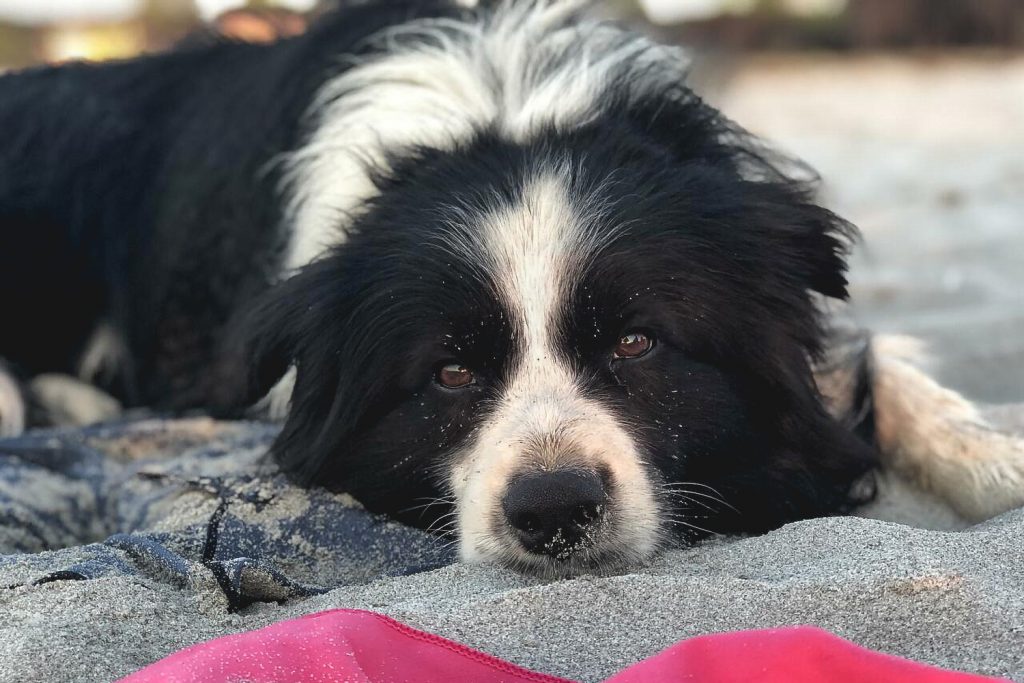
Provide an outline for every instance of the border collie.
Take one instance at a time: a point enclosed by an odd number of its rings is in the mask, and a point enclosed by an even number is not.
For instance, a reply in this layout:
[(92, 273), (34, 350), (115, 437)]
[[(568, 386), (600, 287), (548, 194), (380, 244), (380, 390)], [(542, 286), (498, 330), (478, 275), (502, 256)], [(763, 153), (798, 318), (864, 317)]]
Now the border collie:
[[(0, 374), (3, 417), (13, 433), (27, 418), (10, 378), (73, 373), (133, 406), (226, 413), (257, 402), (285, 421), (272, 455), (297, 482), (350, 492), (368, 508), (412, 524), (454, 531), (464, 559), (490, 561), (548, 576), (607, 569), (644, 561), (660, 548), (714, 533), (758, 533), (797, 519), (849, 511), (867, 498), (879, 449), (904, 456), (911, 472), (934, 454), (901, 447), (900, 426), (882, 430), (883, 405), (902, 405), (897, 390), (863, 378), (861, 397), (831, 414), (811, 371), (825, 340), (819, 298), (845, 299), (844, 259), (852, 227), (816, 202), (809, 184), (686, 86), (684, 55), (628, 30), (582, 17), (576, 4), (526, 0), (472, 8), (441, 1), (399, 0), (358, 5), (325, 18), (301, 36), (259, 46), (212, 40), (132, 61), (35, 69), (0, 78), (0, 294), (0, 352), (16, 370)], [(874, 416), (863, 440), (846, 418), (866, 414)], [(858, 367), (874, 371), (869, 352)]]

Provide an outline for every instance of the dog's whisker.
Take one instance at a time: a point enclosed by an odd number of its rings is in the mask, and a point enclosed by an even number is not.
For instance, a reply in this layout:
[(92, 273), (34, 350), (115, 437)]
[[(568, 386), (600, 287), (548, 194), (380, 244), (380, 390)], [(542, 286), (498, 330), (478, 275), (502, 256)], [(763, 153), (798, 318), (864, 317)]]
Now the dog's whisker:
[(716, 532), (696, 525), (686, 519), (672, 516), (665, 516), (665, 519), (673, 525), (677, 525), (684, 526), (709, 535), (719, 536), (723, 535), (719, 532)]
[(671, 498), (680, 498), (703, 506), (710, 510), (717, 512), (719, 508), (713, 508), (708, 505), (697, 500), (694, 497), (706, 499), (717, 505), (726, 507), (740, 515), (739, 509), (720, 497), (700, 492), (687, 489), (680, 488), (678, 489), (668, 490), (662, 491)]
[(701, 507), (711, 512), (716, 512), (720, 509), (700, 500), (692, 498), (687, 494), (680, 492), (676, 497), (681, 501), (687, 503), (692, 503)]
[(676, 482), (669, 482), (662, 484), (662, 487), (670, 488), (679, 487), (695, 487), (707, 489), (717, 496), (722, 497), (721, 492), (709, 485), (701, 482), (687, 481), (680, 481)]
[(455, 531), (457, 526), (457, 512), (454, 511), (439, 518), (429, 525), (426, 530), (428, 533), (445, 534)]

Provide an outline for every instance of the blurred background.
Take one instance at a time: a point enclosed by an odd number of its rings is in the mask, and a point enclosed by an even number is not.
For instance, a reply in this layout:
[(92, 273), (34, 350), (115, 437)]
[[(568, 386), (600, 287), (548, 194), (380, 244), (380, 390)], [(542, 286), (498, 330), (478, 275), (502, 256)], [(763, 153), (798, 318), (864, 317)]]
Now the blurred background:
[[(854, 255), (851, 277), (857, 317), (873, 329), (911, 333), (931, 343), (941, 379), (976, 399), (989, 402), (1024, 401), (1024, 0), (605, 0), (598, 10), (609, 17), (637, 24), (664, 41), (681, 43), (693, 50), (693, 87), (738, 122), (814, 166), (822, 174), (824, 202), (860, 227), (865, 239)], [(0, 70), (66, 60), (119, 58), (170, 47), (196, 31), (213, 29), (239, 40), (265, 41), (302, 32), (309, 20), (338, 3), (311, 0), (0, 0)]]
[[(1024, 3), (1020, 0), (603, 0), (602, 11), (618, 19), (648, 23), (662, 38), (714, 50), (857, 50), (951, 48), (964, 47), (1013, 49), (1024, 47)], [(12, 67), (81, 58), (101, 59), (131, 56), (141, 52), (164, 49), (203, 26), (212, 24), (238, 38), (253, 40), (271, 39), (273, 30), (286, 34), (299, 32), (306, 19), (341, 4), (346, 0), (0, 0), (0, 66)]]

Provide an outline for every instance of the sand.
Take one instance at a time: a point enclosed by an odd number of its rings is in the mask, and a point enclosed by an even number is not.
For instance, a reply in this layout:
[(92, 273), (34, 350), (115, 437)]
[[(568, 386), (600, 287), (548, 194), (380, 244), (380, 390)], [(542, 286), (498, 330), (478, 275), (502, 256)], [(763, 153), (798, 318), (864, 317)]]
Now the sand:
[(890, 653), (951, 668), (1024, 680), (1024, 511), (1015, 511), (967, 532), (937, 532), (855, 517), (814, 520), (791, 525), (763, 537), (715, 542), (666, 554), (652, 566), (628, 575), (583, 578), (542, 583), (493, 567), (457, 565), (413, 576), (383, 580), (284, 605), (263, 604), (229, 615), (221, 602), (158, 583), (120, 578), (54, 583), (5, 591), (0, 601), (6, 624), (0, 628), (0, 681), (102, 681), (116, 678), (180, 648), (222, 634), (254, 628), (289, 617), (337, 607), (373, 609), (528, 667), (584, 681), (597, 681), (685, 637), (720, 631), (792, 624), (816, 624), (863, 645)]

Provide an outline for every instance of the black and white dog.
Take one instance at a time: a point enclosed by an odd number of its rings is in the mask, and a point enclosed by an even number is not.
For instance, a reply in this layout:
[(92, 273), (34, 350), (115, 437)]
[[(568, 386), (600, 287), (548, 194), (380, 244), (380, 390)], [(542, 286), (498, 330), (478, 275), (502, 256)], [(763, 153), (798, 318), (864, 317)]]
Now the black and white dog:
[[(80, 375), (131, 405), (226, 412), (260, 401), (286, 420), (272, 452), (296, 481), (350, 492), (371, 510), (457, 532), (463, 556), (553, 576), (643, 561), (661, 547), (713, 532), (762, 532), (801, 518), (848, 511), (863, 500), (879, 452), (900, 454), (910, 471), (940, 453), (908, 447), (880, 415), (886, 403), (904, 409), (897, 392), (871, 379), (881, 364), (864, 354), (861, 398), (830, 413), (811, 370), (824, 345), (817, 297), (845, 298), (844, 256), (851, 231), (750, 137), (684, 86), (686, 63), (679, 51), (617, 27), (581, 18), (572, 4), (527, 0), (474, 9), (443, 1), (401, 0), (360, 5), (325, 18), (303, 36), (261, 46), (214, 41), (128, 62), (38, 69), (0, 78), (0, 352), (24, 378), (55, 372)], [(876, 428), (859, 438), (844, 417), (869, 404), (873, 389)], [(0, 386), (10, 432), (25, 411), (12, 389)], [(917, 401), (949, 398), (919, 373)], [(983, 514), (996, 504), (977, 491)], [(938, 477), (955, 490), (957, 476)]]

